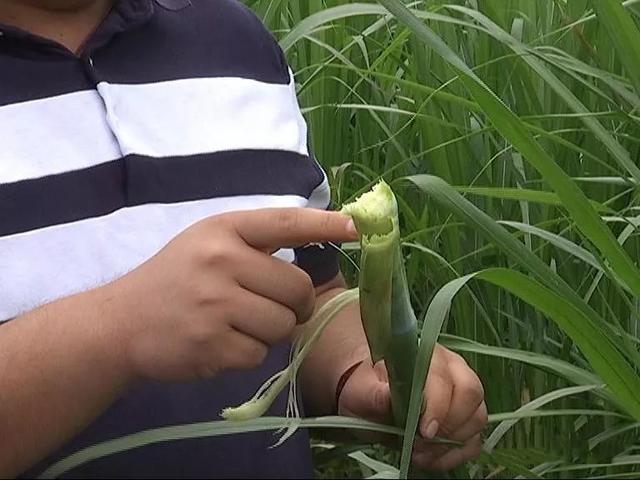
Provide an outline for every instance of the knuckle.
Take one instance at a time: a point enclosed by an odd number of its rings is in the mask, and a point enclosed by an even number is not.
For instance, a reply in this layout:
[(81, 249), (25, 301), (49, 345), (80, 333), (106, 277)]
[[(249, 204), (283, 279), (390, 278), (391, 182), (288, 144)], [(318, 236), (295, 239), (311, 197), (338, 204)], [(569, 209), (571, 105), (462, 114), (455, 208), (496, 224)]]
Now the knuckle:
[(464, 392), (467, 398), (476, 405), (480, 405), (484, 400), (485, 394), (484, 389), (482, 384), (479, 380), (474, 374), (472, 378), (468, 381), (464, 388)]
[(447, 363), (449, 360), (446, 349), (437, 343), (432, 356), (430, 370), (440, 368), (446, 367)]
[(202, 380), (206, 380), (210, 379), (214, 377), (219, 373), (220, 369), (215, 363), (208, 362), (198, 364), (196, 369), (196, 373), (197, 379)]
[(217, 242), (213, 242), (209, 243), (205, 242), (200, 239), (195, 239), (187, 245), (183, 249), (190, 253), (188, 259), (189, 259), (193, 268), (201, 271), (208, 266), (216, 263), (225, 256), (225, 251), (219, 246)]
[(315, 298), (315, 292), (313, 283), (309, 275), (302, 271), (302, 273), (299, 277), (298, 283), (297, 283), (299, 291), (298, 296), (300, 300), (304, 304), (309, 302)]
[(292, 272), (291, 280), (288, 295), (288, 299), (284, 304), (293, 310), (299, 316), (298, 321), (303, 322), (309, 318), (313, 312), (315, 304), (315, 288), (309, 275), (295, 266), (291, 266)]
[(285, 337), (289, 335), (294, 329), (297, 323), (297, 321), (295, 313), (289, 309), (286, 309), (285, 313), (283, 313), (280, 320), (282, 324), (282, 336)]
[(294, 209), (283, 209), (277, 213), (276, 218), (277, 228), (278, 228), (286, 232), (291, 232), (296, 230), (299, 225), (300, 220), (298, 212)]
[(437, 432), (445, 438), (451, 438), (454, 432), (454, 430), (451, 425), (448, 424), (443, 422), (440, 426), (439, 428), (439, 432)]
[(328, 212), (325, 212), (321, 219), (320, 224), (322, 228), (322, 231), (328, 232), (333, 230), (335, 226), (335, 217)]
[(257, 368), (263, 363), (267, 356), (268, 350), (265, 346), (260, 344), (256, 342), (252, 342), (246, 349), (244, 356), (245, 361), (245, 365), (251, 368)]
[(194, 302), (199, 309), (196, 315), (196, 319), (200, 320), (193, 325), (199, 330), (203, 328), (208, 329), (212, 334), (216, 328), (214, 321), (222, 322), (234, 315), (234, 311), (228, 287), (224, 282), (204, 282), (193, 287)]
[(451, 379), (448, 371), (437, 367), (430, 370), (428, 374), (426, 388), (427, 386), (428, 391), (444, 392), (445, 388), (451, 389)]
[(294, 288), (291, 294), (297, 297), (304, 298), (314, 294), (314, 285), (309, 275), (303, 270), (297, 266), (292, 264), (287, 265), (285, 274), (288, 280), (287, 284), (291, 284)]
[(215, 294), (211, 290), (207, 284), (198, 282), (191, 288), (192, 292), (193, 298), (197, 306), (202, 307), (206, 307), (213, 304), (217, 303), (217, 299)]
[(227, 263), (230, 255), (228, 250), (223, 248), (216, 244), (212, 244), (202, 248), (203, 252), (202, 251), (203, 258), (206, 264), (211, 265), (215, 265), (219, 266)]
[(315, 295), (315, 288), (312, 280), (310, 276), (304, 271), (300, 270), (302, 274), (300, 278), (300, 282), (303, 293), (306, 297), (313, 296)]
[(446, 351), (446, 355), (449, 357), (449, 361), (459, 362), (465, 366), (469, 366), (467, 362), (463, 356), (453, 351), (447, 349), (443, 349)]
[(479, 429), (482, 430), (488, 423), (488, 411), (485, 404), (483, 403), (479, 409), (477, 411), (475, 417), (478, 424)]
[(205, 346), (211, 343), (212, 338), (215, 336), (215, 329), (210, 323), (204, 322), (193, 322), (190, 329), (189, 336), (191, 344), (195, 347)]
[(206, 222), (211, 226), (217, 229), (223, 228), (224, 229), (234, 229), (235, 223), (239, 217), (243, 215), (243, 211), (238, 211), (234, 212), (230, 212), (220, 213), (216, 215), (211, 216), (204, 220)]

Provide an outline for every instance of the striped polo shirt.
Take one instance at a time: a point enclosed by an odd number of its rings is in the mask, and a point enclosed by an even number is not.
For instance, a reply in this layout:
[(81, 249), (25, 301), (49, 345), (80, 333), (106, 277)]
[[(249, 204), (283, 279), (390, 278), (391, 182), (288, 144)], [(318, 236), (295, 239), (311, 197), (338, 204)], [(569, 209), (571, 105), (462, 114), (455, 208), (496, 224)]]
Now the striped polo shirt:
[[(258, 19), (236, 0), (119, 0), (77, 55), (58, 44), (5, 24), (0, 26), (0, 321), (7, 321), (48, 302), (101, 285), (123, 275), (150, 258), (180, 232), (205, 217), (225, 212), (266, 207), (327, 207), (330, 199), (326, 175), (309, 154), (306, 125), (298, 106), (293, 78), (280, 48)], [(302, 431), (280, 448), (270, 449), (276, 439), (271, 432), (152, 445), (98, 460), (69, 472), (68, 477), (298, 477), (311, 475), (308, 439)], [(217, 419), (221, 408), (246, 401), (265, 379), (287, 364), (289, 345), (273, 347), (263, 367), (250, 372), (226, 372), (210, 381), (174, 384), (148, 382), (129, 391), (84, 432), (25, 475), (34, 476), (59, 459), (89, 445), (146, 429)], [(312, 246), (276, 252), (281, 258), (297, 262), (319, 285), (338, 274), (334, 249)], [(284, 415), (284, 398), (280, 398), (269, 414)]]

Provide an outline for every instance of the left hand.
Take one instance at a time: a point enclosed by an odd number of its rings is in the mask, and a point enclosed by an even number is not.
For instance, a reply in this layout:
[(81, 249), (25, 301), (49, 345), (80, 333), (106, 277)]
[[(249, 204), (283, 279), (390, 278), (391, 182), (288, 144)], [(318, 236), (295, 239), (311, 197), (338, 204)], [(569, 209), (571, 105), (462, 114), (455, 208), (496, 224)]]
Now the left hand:
[[(487, 410), (484, 400), (484, 390), (481, 382), (475, 373), (461, 356), (439, 345), (435, 349), (424, 392), (427, 400), (426, 407), (419, 424), (419, 436), (415, 441), (413, 461), (417, 467), (428, 470), (447, 471), (475, 458), (480, 454), (482, 445), (481, 433), (487, 422)], [(390, 390), (385, 366), (382, 361), (374, 366), (366, 359), (354, 372), (343, 387), (338, 404), (338, 414), (362, 418), (382, 423), (392, 423)], [(459, 448), (429, 443), (436, 435), (445, 438), (463, 443)]]

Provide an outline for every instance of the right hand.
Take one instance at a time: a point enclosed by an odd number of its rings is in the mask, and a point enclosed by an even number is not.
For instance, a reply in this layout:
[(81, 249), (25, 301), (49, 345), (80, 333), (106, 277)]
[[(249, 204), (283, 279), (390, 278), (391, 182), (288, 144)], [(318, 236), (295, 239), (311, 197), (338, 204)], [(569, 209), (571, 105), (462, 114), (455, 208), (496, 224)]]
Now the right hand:
[(259, 366), (265, 359), (269, 346), (288, 338), (296, 325), (307, 320), (315, 309), (315, 293), (310, 277), (298, 267), (271, 255), (278, 248), (303, 245), (310, 242), (338, 242), (355, 240), (356, 235), (349, 218), (335, 212), (300, 208), (286, 208), (236, 212), (210, 217), (193, 225), (175, 238), (155, 256), (128, 274), (105, 287), (109, 292), (110, 303), (119, 306), (114, 335), (124, 352), (127, 367), (134, 378), (176, 381), (209, 378), (226, 369), (250, 369)]

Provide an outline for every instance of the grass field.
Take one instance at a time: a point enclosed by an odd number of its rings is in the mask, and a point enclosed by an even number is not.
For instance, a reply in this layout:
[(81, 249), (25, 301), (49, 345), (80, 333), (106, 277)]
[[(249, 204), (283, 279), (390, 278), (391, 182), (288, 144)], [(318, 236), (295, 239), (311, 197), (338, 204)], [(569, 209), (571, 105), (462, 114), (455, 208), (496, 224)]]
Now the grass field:
[[(484, 381), (492, 420), (484, 458), (455, 475), (477, 478), (640, 478), (640, 321), (637, 314), (640, 289), (638, 225), (640, 221), (638, 198), (640, 135), (640, 2), (607, 0), (506, 0), (349, 2), (342, 0), (246, 0), (278, 37), (296, 74), (300, 101), (311, 127), (313, 151), (330, 176), (336, 206), (352, 199), (382, 176), (393, 185), (400, 202), (406, 260), (415, 306), (422, 320), (430, 304), (453, 304), (440, 341), (465, 355)], [(364, 453), (392, 465), (398, 455), (378, 448), (334, 449), (324, 443), (317, 447), (319, 470), (326, 475), (389, 475), (390, 467), (369, 462)], [(450, 281), (481, 271), (454, 296)], [(354, 273), (349, 261), (344, 270)]]

